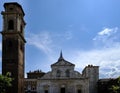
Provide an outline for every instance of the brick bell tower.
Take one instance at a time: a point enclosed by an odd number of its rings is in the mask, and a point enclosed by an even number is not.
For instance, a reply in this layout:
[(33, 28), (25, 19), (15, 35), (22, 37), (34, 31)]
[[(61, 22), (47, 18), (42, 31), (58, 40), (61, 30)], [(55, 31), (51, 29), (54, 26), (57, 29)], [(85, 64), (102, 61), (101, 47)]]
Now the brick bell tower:
[(3, 28), (1, 33), (2, 35), (2, 74), (5, 75), (8, 71), (10, 74), (10, 78), (11, 76), (14, 80), (12, 82), (12, 87), (8, 88), (6, 93), (24, 93), (24, 57), (25, 57), (24, 53), (25, 49), (25, 45), (26, 41), (24, 37), (24, 29), (26, 24), (24, 20), (24, 16), (25, 14), (20, 4), (19, 4), (15, 2), (9, 2), (11, 3), (6, 3), (4, 4), (4, 8), (5, 10), (0, 13), (3, 15)]

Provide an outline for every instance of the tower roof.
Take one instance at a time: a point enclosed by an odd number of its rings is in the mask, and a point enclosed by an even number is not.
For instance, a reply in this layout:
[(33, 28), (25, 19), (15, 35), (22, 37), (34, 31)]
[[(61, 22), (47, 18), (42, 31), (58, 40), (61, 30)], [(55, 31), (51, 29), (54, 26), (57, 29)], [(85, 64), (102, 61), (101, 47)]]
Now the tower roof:
[(21, 5), (16, 2), (7, 2), (9, 3), (4, 3), (4, 5), (5, 9), (7, 5), (11, 5), (12, 4), (17, 6), (20, 7), (21, 11), (22, 9), (23, 17), (25, 14), (23, 10)]

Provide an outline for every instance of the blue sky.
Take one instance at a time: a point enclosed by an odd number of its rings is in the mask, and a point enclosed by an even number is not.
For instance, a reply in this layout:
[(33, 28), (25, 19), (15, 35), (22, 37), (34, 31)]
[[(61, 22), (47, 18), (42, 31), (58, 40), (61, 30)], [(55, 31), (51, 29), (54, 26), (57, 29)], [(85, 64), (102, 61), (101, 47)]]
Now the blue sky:
[[(45, 72), (51, 70), (50, 65), (54, 63), (58, 60), (60, 53), (61, 49), (63, 51), (63, 55), (65, 59), (75, 64), (76, 70), (82, 72), (82, 71), (86, 65), (91, 64), (99, 66), (100, 66), (100, 78), (118, 77), (120, 74), (120, 19), (119, 21), (120, 15), (120, 0), (0, 0), (0, 11), (4, 11), (3, 4), (6, 2), (11, 2), (11, 1), (20, 3), (22, 6), (26, 15), (25, 16), (25, 20), (27, 24), (25, 30), (25, 34), (27, 42), (26, 44), (25, 63), (25, 72), (32, 71), (39, 69), (40, 69)], [(0, 14), (0, 29), (2, 32), (2, 17)], [(0, 49), (0, 53), (2, 51), (1, 47)], [(1, 60), (0, 62), (0, 69), (1, 67)], [(1, 39), (0, 41), (0, 46), (1, 44)], [(1, 73), (1, 68), (0, 71)]]

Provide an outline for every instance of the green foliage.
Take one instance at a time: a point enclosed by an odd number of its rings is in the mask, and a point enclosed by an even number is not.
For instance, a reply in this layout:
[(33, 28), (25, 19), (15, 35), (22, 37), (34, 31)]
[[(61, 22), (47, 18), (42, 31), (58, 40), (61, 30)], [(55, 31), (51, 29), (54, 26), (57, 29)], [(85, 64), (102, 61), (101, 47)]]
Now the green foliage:
[(6, 87), (11, 87), (13, 85), (11, 83), (13, 79), (8, 76), (11, 74), (7, 73), (6, 75), (0, 75), (0, 93), (5, 93), (6, 89)]
[(119, 78), (118, 76), (117, 81), (114, 85), (113, 84), (110, 88), (111, 93), (120, 93), (120, 77)]
[(111, 93), (118, 93), (119, 87), (120, 86), (112, 85), (111, 89), (110, 87)]

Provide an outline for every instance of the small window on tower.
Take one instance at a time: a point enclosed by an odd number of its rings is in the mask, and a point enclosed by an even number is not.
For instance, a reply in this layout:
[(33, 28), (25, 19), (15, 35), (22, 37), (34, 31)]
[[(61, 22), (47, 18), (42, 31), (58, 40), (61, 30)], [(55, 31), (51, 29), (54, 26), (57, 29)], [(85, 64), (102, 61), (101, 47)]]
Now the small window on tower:
[(13, 43), (12, 45), (12, 41), (9, 40), (8, 43), (8, 47), (12, 47)]
[(14, 6), (12, 5), (10, 5), (8, 9), (10, 10), (8, 11), (13, 11), (14, 10)]
[(20, 31), (22, 34), (23, 28), (21, 24)]
[(20, 46), (21, 51), (23, 51), (24, 47), (22, 42), (21, 41)]
[(8, 23), (8, 30), (13, 30), (14, 28), (14, 21), (13, 20), (9, 20)]
[(12, 11), (13, 9), (13, 7), (11, 7), (8, 9)]

